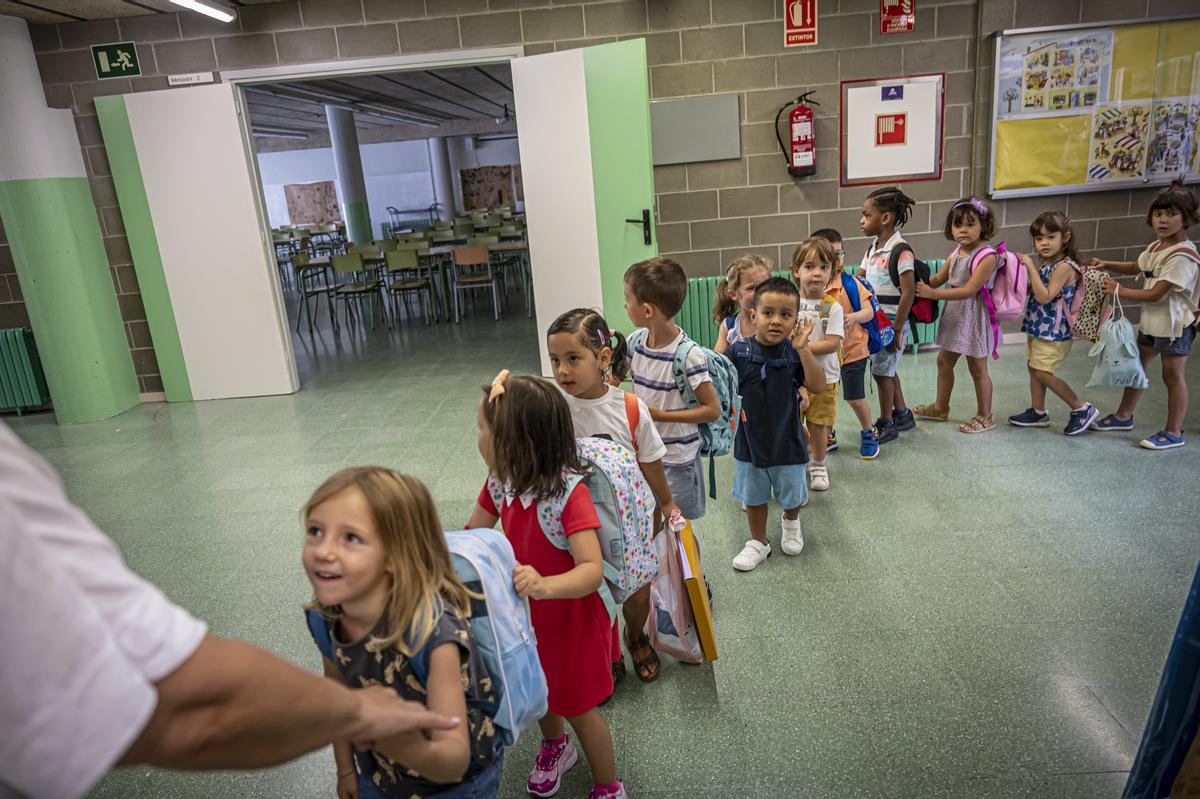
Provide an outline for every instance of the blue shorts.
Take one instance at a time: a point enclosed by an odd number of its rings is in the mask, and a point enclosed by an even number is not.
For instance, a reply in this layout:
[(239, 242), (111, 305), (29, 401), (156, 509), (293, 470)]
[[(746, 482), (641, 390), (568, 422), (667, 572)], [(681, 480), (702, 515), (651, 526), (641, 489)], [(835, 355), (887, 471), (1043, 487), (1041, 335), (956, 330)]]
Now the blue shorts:
[(910, 334), (910, 325), (906, 320), (899, 334), (899, 344), (895, 352), (888, 352), (887, 349), (883, 349), (871, 356), (872, 365), (871, 372), (875, 377), (895, 377), (899, 362)]
[(1154, 336), (1138, 332), (1137, 343), (1142, 346), (1153, 349), (1155, 352), (1163, 355), (1186, 356), (1190, 355), (1196, 334), (1196, 328), (1192, 326), (1187, 326), (1179, 337), (1173, 338)]
[(685, 518), (689, 520), (700, 520), (706, 513), (706, 492), (704, 480), (703, 461), (698, 452), (693, 462), (680, 464), (663, 464), (666, 479), (674, 501)]
[(779, 506), (786, 510), (792, 510), (800, 507), (808, 497), (807, 469), (805, 464), (795, 464), (763, 468), (755, 467), (752, 463), (736, 460), (732, 496), (748, 506), (757, 506), (766, 504), (770, 501), (773, 491)]

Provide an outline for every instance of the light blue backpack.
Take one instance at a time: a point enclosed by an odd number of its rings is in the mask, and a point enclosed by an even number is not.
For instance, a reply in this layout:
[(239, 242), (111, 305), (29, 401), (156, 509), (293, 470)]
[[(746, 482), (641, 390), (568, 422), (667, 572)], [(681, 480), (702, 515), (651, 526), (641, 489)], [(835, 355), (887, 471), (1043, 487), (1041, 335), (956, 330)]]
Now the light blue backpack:
[[(737, 370), (728, 358), (710, 349), (702, 347), (685, 335), (675, 354), (672, 372), (674, 383), (689, 409), (701, 405), (686, 377), (686, 359), (693, 348), (699, 347), (705, 357), (709, 374), (720, 405), (721, 414), (716, 420), (698, 425), (702, 441), (700, 454), (709, 456), (709, 475), (710, 497), (716, 498), (714, 458), (728, 454), (732, 450), (742, 405)], [(631, 352), (645, 341), (649, 331), (643, 328), (634, 331), (628, 338), (628, 345)]]
[(1113, 294), (1113, 316), (1101, 325), (1098, 340), (1089, 351), (1089, 355), (1097, 358), (1090, 380), (1086, 383), (1088, 387), (1104, 386), (1143, 389), (1147, 388), (1149, 383), (1140, 359), (1135, 330), (1123, 313), (1118, 296), (1119, 290)]
[[(476, 644), (492, 680), (497, 702), (492, 703), (468, 697), (468, 705), (481, 709), (496, 724), (498, 744), (506, 748), (516, 744), (523, 727), (541, 718), (548, 710), (548, 690), (545, 676), (538, 657), (535, 634), (531, 623), (528, 602), (517, 595), (512, 578), (516, 563), (512, 548), (504, 534), (491, 528), (445, 532), (456, 574), (469, 590), (484, 595), (485, 600), (472, 600), (470, 624)], [(310, 631), (323, 655), (333, 662), (331, 631), (319, 611), (309, 609), (306, 613)], [(413, 673), (422, 684), (426, 683), (430, 653), (426, 646), (410, 662)]]

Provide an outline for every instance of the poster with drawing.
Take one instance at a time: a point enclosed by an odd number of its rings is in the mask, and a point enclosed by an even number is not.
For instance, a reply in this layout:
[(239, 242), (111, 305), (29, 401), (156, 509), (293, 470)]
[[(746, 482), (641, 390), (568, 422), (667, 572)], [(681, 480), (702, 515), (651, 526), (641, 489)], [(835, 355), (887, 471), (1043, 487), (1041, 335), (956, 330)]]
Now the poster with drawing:
[(1091, 184), (1130, 178), (1144, 177), (1146, 170), (1146, 158), (1151, 119), (1151, 103), (1147, 101), (1096, 106), (1092, 120), (1087, 183)]
[(1173, 98), (1159, 98), (1154, 101), (1152, 116), (1152, 134), (1148, 145), (1146, 174), (1151, 177), (1177, 177), (1180, 173), (1200, 171), (1197, 155), (1197, 128), (1200, 123), (1200, 104), (1194, 96)]
[(995, 114), (997, 119), (1009, 119), (1031, 114), (1051, 114), (1073, 109), (1082, 114), (1099, 103), (1107, 102), (1112, 53), (1113, 31), (1110, 27), (1083, 31), (1047, 32), (1002, 38), (999, 56)]

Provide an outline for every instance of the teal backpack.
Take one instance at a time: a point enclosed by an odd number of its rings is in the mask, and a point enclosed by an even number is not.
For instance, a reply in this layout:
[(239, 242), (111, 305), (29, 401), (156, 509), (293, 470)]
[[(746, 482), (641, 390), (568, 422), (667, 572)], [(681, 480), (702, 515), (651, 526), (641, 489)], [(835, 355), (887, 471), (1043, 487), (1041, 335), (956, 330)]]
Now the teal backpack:
[[(686, 378), (686, 360), (692, 349), (699, 346), (705, 356), (709, 375), (719, 402), (721, 414), (716, 420), (698, 425), (702, 441), (700, 454), (709, 456), (709, 496), (716, 499), (714, 457), (728, 454), (732, 450), (737, 426), (740, 420), (742, 406), (737, 371), (732, 362), (723, 355), (699, 345), (685, 334), (675, 354), (672, 372), (674, 383), (688, 408), (695, 408), (701, 404)], [(649, 331), (643, 328), (634, 331), (628, 338), (628, 346), (631, 353), (645, 341)]]

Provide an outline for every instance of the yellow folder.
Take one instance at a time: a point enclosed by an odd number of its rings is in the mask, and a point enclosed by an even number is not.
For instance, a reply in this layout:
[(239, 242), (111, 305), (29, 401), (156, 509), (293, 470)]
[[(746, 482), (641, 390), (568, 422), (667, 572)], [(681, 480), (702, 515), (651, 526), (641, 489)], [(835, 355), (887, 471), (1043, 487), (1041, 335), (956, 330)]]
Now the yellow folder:
[(715, 630), (711, 608), (708, 597), (707, 585), (702, 572), (698, 543), (693, 533), (691, 523), (687, 522), (685, 526), (678, 534), (684, 581), (692, 609), (696, 629), (704, 656), (706, 660), (716, 660), (718, 656), (715, 635)]

